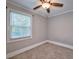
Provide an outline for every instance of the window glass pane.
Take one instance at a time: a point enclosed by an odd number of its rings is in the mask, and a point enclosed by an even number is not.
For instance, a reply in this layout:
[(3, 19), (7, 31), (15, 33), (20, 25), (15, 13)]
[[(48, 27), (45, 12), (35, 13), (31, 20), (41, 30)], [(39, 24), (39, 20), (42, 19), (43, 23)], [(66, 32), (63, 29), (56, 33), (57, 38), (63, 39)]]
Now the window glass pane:
[(11, 33), (10, 37), (13, 38), (19, 38), (31, 36), (31, 18), (28, 16), (21, 14), (13, 12), (11, 12), (10, 15), (10, 23), (11, 29)]
[(30, 21), (30, 17), (25, 15), (13, 12), (11, 12), (10, 15), (11, 20), (10, 24), (12, 25), (21, 26), (30, 26), (31, 25)]

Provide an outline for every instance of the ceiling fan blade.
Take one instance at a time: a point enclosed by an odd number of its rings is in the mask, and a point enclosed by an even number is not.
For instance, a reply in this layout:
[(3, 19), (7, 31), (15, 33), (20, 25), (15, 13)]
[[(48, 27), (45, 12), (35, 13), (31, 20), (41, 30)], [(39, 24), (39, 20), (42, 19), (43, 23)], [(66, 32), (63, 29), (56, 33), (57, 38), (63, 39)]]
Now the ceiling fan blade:
[(58, 7), (63, 7), (63, 4), (61, 3), (51, 3), (51, 5)]
[(50, 9), (49, 8), (45, 10), (47, 10), (47, 13), (50, 13)]
[(33, 9), (35, 10), (41, 7), (43, 5), (39, 5), (34, 8)]

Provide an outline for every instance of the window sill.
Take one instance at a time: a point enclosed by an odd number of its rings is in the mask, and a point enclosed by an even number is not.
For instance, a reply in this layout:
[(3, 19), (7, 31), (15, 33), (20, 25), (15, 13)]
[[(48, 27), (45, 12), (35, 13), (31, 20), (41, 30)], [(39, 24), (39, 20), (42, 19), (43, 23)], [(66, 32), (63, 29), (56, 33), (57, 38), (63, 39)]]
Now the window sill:
[(6, 42), (8, 43), (20, 41), (31, 39), (33, 38), (31, 37), (26, 37), (22, 38), (18, 38), (14, 39), (10, 39)]

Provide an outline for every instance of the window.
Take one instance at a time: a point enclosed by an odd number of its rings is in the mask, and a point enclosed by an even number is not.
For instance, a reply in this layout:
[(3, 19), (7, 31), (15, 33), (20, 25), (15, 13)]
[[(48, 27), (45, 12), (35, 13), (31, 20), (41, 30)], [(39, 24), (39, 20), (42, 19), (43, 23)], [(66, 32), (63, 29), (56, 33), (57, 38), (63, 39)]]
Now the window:
[(11, 11), (10, 14), (10, 38), (13, 39), (27, 37), (31, 37), (32, 35), (31, 20), (32, 22), (31, 17), (32, 16), (30, 16), (16, 12)]

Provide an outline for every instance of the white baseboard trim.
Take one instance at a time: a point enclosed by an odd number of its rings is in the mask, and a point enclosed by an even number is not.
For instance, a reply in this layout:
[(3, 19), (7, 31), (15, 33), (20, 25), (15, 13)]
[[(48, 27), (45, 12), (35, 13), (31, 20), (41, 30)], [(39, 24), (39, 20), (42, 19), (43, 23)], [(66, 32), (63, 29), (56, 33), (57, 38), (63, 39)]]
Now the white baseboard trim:
[(49, 43), (61, 46), (66, 48), (73, 49), (73, 47), (69, 45), (64, 44), (57, 42), (49, 40), (45, 40), (47, 41), (43, 41), (39, 43), (32, 45), (28, 47), (23, 48), (19, 50), (17, 50), (7, 54), (7, 59), (11, 57), (15, 56), (26, 51), (39, 46), (45, 43)]
[(47, 42), (53, 44), (61, 46), (66, 48), (73, 49), (73, 46), (68, 45), (66, 44), (60, 43), (55, 41), (47, 40)]
[(7, 59), (11, 57), (15, 56), (26, 51), (36, 47), (41, 45), (47, 42), (47, 40), (42, 42), (29, 46), (30, 47), (26, 47), (19, 50), (17, 50), (7, 54)]

